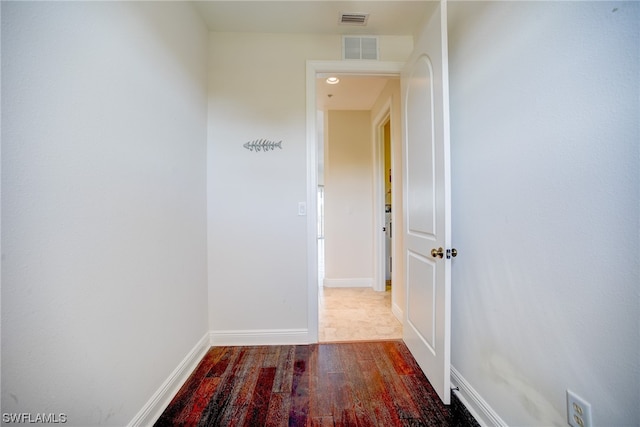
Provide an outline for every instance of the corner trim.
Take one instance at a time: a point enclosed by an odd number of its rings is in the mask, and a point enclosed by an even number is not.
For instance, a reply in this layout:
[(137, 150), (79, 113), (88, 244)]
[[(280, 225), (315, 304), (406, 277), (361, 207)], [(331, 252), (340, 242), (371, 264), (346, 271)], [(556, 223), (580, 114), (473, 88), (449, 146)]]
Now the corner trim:
[(210, 331), (210, 342), (212, 346), (261, 345), (281, 345), (308, 344), (312, 342), (308, 329), (266, 329), (264, 330), (238, 330), (216, 331)]
[(467, 409), (470, 413), (482, 427), (494, 426), (499, 427), (508, 427), (508, 424), (503, 420), (500, 417), (480, 395), (452, 365), (451, 368), (451, 382), (453, 387), (457, 386), (459, 390), (453, 390), (460, 401)]
[(211, 346), (210, 341), (209, 333), (206, 333), (162, 384), (149, 400), (129, 423), (127, 427), (149, 426), (155, 423), (193, 371)]

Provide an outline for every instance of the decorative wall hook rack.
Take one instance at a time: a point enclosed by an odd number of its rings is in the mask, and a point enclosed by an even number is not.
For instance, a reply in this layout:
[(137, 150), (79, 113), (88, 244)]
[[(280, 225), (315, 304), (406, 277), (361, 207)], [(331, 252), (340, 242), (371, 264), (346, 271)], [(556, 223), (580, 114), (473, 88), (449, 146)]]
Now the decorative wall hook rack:
[(258, 151), (272, 151), (276, 148), (282, 149), (282, 141), (277, 142), (265, 139), (258, 139), (257, 140), (249, 141), (242, 146), (250, 151), (260, 152)]

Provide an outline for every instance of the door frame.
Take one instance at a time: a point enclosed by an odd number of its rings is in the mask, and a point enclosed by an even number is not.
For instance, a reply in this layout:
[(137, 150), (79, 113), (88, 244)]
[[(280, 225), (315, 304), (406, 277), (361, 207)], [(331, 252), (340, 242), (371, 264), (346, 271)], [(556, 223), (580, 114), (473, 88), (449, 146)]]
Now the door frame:
[(374, 61), (327, 61), (307, 60), (306, 65), (306, 138), (307, 160), (307, 266), (308, 309), (307, 330), (308, 343), (317, 343), (319, 335), (318, 278), (317, 227), (317, 202), (316, 198), (318, 177), (317, 134), (317, 112), (316, 85), (317, 75), (323, 73), (332, 73), (362, 75), (382, 75), (399, 76), (404, 64), (403, 62)]
[(380, 112), (373, 120), (373, 133), (374, 137), (373, 158), (374, 163), (373, 167), (374, 175), (373, 207), (374, 211), (373, 218), (374, 225), (373, 248), (374, 257), (373, 262), (374, 273), (373, 276), (373, 289), (380, 292), (385, 291), (386, 286), (385, 263), (385, 238), (382, 232), (385, 222), (384, 208), (386, 199), (384, 191), (385, 174), (384, 131), (384, 126), (387, 121), (391, 122), (391, 106), (392, 100), (389, 96)]

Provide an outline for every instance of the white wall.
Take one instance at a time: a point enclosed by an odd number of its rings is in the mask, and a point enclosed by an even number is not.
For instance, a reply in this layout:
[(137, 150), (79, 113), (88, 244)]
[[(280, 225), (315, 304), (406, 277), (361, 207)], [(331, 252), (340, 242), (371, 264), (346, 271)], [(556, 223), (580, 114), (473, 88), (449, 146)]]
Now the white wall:
[(627, 426), (640, 424), (639, 247), (640, 35), (640, 2), (460, 2), (449, 2), (452, 172), (453, 206), (453, 243), (460, 253), (453, 263), (452, 365), (508, 425), (566, 425), (565, 389), (570, 388), (592, 404), (594, 425)]
[(413, 37), (409, 36), (391, 36), (387, 35), (385, 36), (378, 36), (378, 41), (380, 60), (383, 61), (405, 61), (411, 53), (413, 49)]
[[(216, 343), (252, 331), (264, 336), (274, 333), (277, 340), (298, 339), (307, 330), (306, 216), (298, 216), (298, 202), (307, 201), (305, 71), (307, 58), (338, 59), (340, 54), (340, 39), (332, 36), (232, 33), (211, 33), (209, 56), (209, 134), (208, 138), (209, 250), (209, 324)], [(282, 149), (266, 152), (251, 152), (242, 147), (244, 143), (261, 138), (282, 142)]]
[(325, 276), (324, 285), (345, 287), (362, 286), (372, 286), (373, 268), (373, 152), (371, 129), (371, 111), (331, 110), (326, 113), (327, 125), (327, 146), (325, 150)]
[(206, 238), (206, 28), (189, 4), (129, 2), (2, 2), (2, 412), (66, 413), (69, 425), (123, 425), (129, 422), (207, 332)]

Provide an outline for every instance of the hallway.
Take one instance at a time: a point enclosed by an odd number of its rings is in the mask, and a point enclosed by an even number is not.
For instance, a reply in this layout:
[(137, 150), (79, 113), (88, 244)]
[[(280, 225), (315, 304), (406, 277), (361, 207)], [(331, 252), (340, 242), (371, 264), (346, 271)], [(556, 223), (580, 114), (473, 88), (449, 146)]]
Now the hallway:
[(326, 287), (322, 286), (325, 271), (324, 238), (318, 238), (318, 274), (319, 288), (318, 292), (319, 302), (319, 342), (332, 342), (370, 340), (390, 340), (402, 338), (402, 325), (391, 311), (391, 291), (389, 286), (385, 292), (378, 292), (369, 287), (351, 288)]
[(391, 311), (391, 291), (377, 292), (370, 288), (330, 288), (320, 287), (319, 292), (319, 342), (355, 341), (360, 340), (389, 340), (402, 338), (402, 326)]

